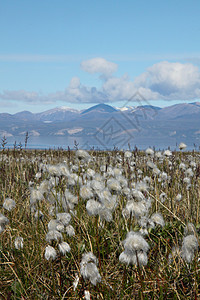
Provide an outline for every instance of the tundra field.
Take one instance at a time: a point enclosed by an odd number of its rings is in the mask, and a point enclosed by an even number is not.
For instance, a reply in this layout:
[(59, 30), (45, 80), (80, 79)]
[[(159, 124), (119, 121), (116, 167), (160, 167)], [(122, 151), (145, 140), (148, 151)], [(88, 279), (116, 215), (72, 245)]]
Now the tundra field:
[(184, 145), (175, 153), (169, 150), (157, 152), (149, 148), (145, 151), (119, 151), (115, 148), (113, 151), (53, 150), (2, 149), (0, 155), (0, 299), (138, 299), (200, 299), (200, 255), (198, 251), (200, 244), (200, 153), (183, 151)]

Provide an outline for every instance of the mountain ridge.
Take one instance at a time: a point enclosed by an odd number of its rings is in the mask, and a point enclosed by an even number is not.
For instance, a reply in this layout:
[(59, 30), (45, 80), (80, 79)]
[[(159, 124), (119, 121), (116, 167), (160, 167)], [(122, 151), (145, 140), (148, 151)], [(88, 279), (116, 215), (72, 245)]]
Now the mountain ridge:
[(188, 106), (186, 107), (192, 106), (196, 107), (200, 107), (200, 102), (193, 102), (191, 103), (185, 103), (175, 104), (163, 107), (161, 107), (150, 105), (129, 106), (125, 107), (117, 107), (117, 108), (107, 104), (101, 103), (103, 104), (98, 104), (86, 109), (80, 110), (64, 106), (57, 107), (40, 112), (35, 113), (26, 110), (11, 114), (11, 113), (4, 112), (0, 113), (0, 117), (2, 115), (6, 115), (20, 117), (24, 115), (33, 116), (41, 116), (48, 115), (60, 112), (61, 113), (72, 113), (83, 114), (87, 113), (91, 111), (108, 112), (126, 111), (127, 110), (131, 111), (135, 109), (141, 109), (146, 110), (144, 109), (162, 110), (162, 111), (174, 108), (175, 107)]
[(127, 141), (130, 139), (136, 142), (144, 143), (153, 141), (159, 143), (159, 141), (167, 141), (172, 139), (177, 142), (182, 141), (188, 144), (200, 144), (200, 102), (192, 103), (181, 103), (162, 108), (150, 105), (142, 106), (130, 107), (126, 110), (118, 109), (106, 104), (100, 104), (93, 106), (88, 109), (80, 111), (73, 109), (64, 107), (59, 107), (38, 113), (32, 113), (28, 111), (24, 111), (14, 114), (0, 113), (0, 137), (6, 136), (15, 138), (24, 136), (27, 131), (31, 137), (69, 137), (76, 138), (80, 137), (86, 140), (90, 137), (97, 138), (98, 142), (100, 133), (105, 132), (101, 139), (106, 139), (106, 134), (117, 132)]
[(105, 112), (109, 113), (117, 111), (115, 108), (109, 105), (105, 104), (99, 104), (94, 106), (93, 106), (81, 112), (81, 114), (84, 114), (89, 113), (95, 111), (102, 112), (107, 113)]

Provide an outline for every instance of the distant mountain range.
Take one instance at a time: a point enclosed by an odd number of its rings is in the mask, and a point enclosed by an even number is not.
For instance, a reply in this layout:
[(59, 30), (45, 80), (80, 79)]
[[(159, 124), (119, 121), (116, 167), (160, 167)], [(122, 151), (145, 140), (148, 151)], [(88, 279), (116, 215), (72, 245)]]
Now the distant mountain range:
[(24, 111), (14, 114), (0, 113), (0, 136), (14, 139), (19, 136), (23, 137), (28, 132), (30, 137), (56, 137), (60, 136), (67, 137), (80, 137), (85, 139), (93, 137), (101, 144), (108, 143), (117, 144), (117, 140), (126, 143), (132, 142), (142, 144), (161, 144), (167, 141), (172, 142), (184, 142), (189, 145), (200, 145), (200, 102), (182, 103), (162, 108), (150, 105), (133, 107), (115, 108), (109, 105), (103, 104), (99, 104), (82, 111), (65, 107), (60, 107), (39, 113), (32, 113), (28, 111)]

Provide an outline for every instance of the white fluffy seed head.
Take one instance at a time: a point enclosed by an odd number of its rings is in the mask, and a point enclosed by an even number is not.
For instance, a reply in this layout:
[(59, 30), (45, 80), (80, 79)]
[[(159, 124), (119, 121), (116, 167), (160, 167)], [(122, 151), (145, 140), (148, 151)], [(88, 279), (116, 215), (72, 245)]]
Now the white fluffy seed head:
[(124, 188), (128, 186), (128, 183), (126, 178), (121, 175), (122, 176), (118, 176), (117, 179), (118, 180), (121, 187)]
[(132, 191), (132, 195), (136, 200), (140, 201), (145, 200), (145, 198), (143, 194), (140, 190), (136, 189), (133, 189)]
[(99, 282), (101, 281), (101, 277), (98, 270), (96, 264), (97, 266), (97, 259), (95, 255), (91, 252), (87, 253), (85, 253), (82, 258), (80, 265), (80, 272), (84, 279), (89, 279), (92, 284), (95, 285)]
[(153, 174), (157, 176), (160, 174), (160, 170), (156, 167), (154, 168), (153, 169)]
[(194, 258), (194, 254), (196, 250), (197, 252), (198, 246), (198, 242), (197, 238), (193, 235), (189, 235), (183, 238), (183, 242), (181, 250), (183, 259), (187, 261), (189, 264)]
[(159, 150), (158, 153), (157, 151), (155, 155), (158, 159), (162, 159), (162, 157), (163, 157), (161, 152)]
[(147, 166), (148, 168), (154, 170), (152, 169), (156, 168), (156, 165), (151, 161), (147, 161)]
[(103, 203), (106, 201), (109, 201), (112, 196), (111, 192), (107, 189), (105, 189), (101, 191), (98, 191), (97, 195), (98, 195), (100, 202)]
[(91, 185), (90, 185), (92, 189), (94, 192), (95, 193), (99, 191), (102, 191), (105, 187), (105, 183), (102, 181), (100, 181), (95, 179), (91, 181)]
[(127, 265), (131, 264), (135, 265), (136, 263), (136, 256), (134, 252), (134, 254), (132, 253), (126, 253), (126, 251), (124, 251), (120, 254), (119, 259), (119, 260), (122, 264), (123, 263)]
[(55, 241), (59, 242), (62, 241), (63, 237), (61, 233), (59, 231), (55, 230), (50, 230), (46, 235), (46, 241), (50, 243), (50, 242)]
[(145, 239), (144, 239), (140, 233), (131, 231), (127, 234), (127, 236), (123, 243), (124, 245), (125, 250), (132, 251), (130, 252), (139, 251), (143, 250), (141, 251), (147, 252), (149, 250), (149, 246)]
[(82, 186), (80, 190), (80, 195), (82, 199), (83, 197), (83, 200), (89, 199), (93, 197), (93, 193), (91, 188), (88, 186)]
[(188, 146), (184, 143), (182, 141), (179, 145), (179, 149), (182, 150), (183, 150)]
[(183, 247), (189, 251), (193, 251), (198, 249), (198, 242), (197, 238), (193, 235), (191, 235), (193, 234), (189, 235), (183, 238)]
[(161, 196), (159, 197), (161, 202), (163, 203), (166, 199), (167, 196), (165, 192), (163, 192), (159, 195)]
[(162, 172), (160, 175), (160, 178), (164, 181), (166, 181), (168, 178), (168, 176), (166, 172)]
[(154, 150), (150, 148), (147, 148), (145, 152), (147, 155), (152, 156), (154, 155)]
[(188, 185), (192, 184), (191, 183), (191, 181), (189, 177), (185, 177), (183, 180), (183, 182), (187, 184)]
[(8, 218), (4, 216), (4, 215), (0, 213), (0, 226), (5, 227), (5, 224), (6, 226), (9, 222)]
[(66, 242), (61, 242), (58, 246), (59, 250), (62, 255), (65, 255), (66, 253), (71, 251), (71, 249), (68, 243)]
[(107, 209), (109, 208), (104, 207), (103, 206), (99, 212), (99, 215), (101, 220), (105, 220), (109, 222), (112, 221), (112, 214), (111, 210)]
[(113, 170), (115, 178), (116, 177), (117, 177), (122, 175), (122, 170), (118, 168), (114, 168)]
[(9, 211), (11, 211), (14, 207), (15, 209), (16, 203), (13, 199), (9, 198), (6, 198), (3, 203), (4, 210), (5, 209)]
[(75, 276), (75, 279), (73, 283), (73, 290), (75, 291), (78, 285), (79, 279), (80, 279), (77, 273)]
[(195, 161), (191, 161), (190, 164), (190, 165), (192, 168), (196, 168), (197, 165)]
[(87, 177), (90, 177), (88, 178), (93, 177), (95, 176), (95, 171), (89, 168), (88, 170), (87, 168)]
[(138, 202), (132, 201), (128, 201), (126, 205), (125, 209), (128, 213), (130, 217), (131, 213), (133, 215), (137, 218), (146, 214), (147, 212), (147, 208), (145, 204), (146, 203), (142, 201)]
[(90, 296), (90, 292), (87, 290), (84, 291), (85, 300), (90, 300), (91, 299)]
[(127, 158), (131, 158), (132, 154), (130, 151), (126, 151), (124, 154), (124, 157)]
[(143, 251), (139, 251), (132, 252), (125, 250), (120, 254), (119, 259), (120, 262), (129, 265), (129, 264), (136, 265), (147, 265), (148, 259), (147, 253)]
[(61, 163), (57, 165), (59, 172), (60, 175), (65, 176), (69, 176), (70, 174), (69, 169), (68, 171), (68, 167), (66, 163)]
[(30, 190), (30, 204), (32, 205), (36, 203), (38, 201), (44, 200), (42, 199), (44, 198), (43, 195), (40, 190), (32, 188)]
[(106, 170), (106, 166), (105, 165), (101, 165), (100, 167), (100, 171), (103, 172), (107, 171)]
[(76, 153), (76, 157), (80, 160), (84, 160), (82, 161), (89, 162), (91, 159), (91, 157), (87, 151), (83, 150), (77, 150)]
[(138, 191), (143, 192), (147, 192), (149, 189), (149, 187), (147, 183), (143, 180), (144, 181), (141, 181), (137, 182), (136, 187), (135, 187)]
[(159, 213), (153, 213), (151, 217), (151, 219), (154, 223), (159, 225), (163, 227), (165, 224), (165, 222), (162, 215)]
[(69, 225), (65, 227), (65, 231), (69, 237), (74, 236), (75, 235), (75, 231), (72, 225)]
[(45, 255), (44, 253), (45, 259), (50, 260), (55, 260), (55, 259), (57, 255), (56, 251), (53, 247), (48, 245), (45, 249)]
[(178, 193), (176, 197), (175, 200), (179, 202), (182, 198), (182, 196), (179, 192), (179, 195)]
[(128, 233), (126, 238), (123, 242), (125, 250), (120, 254), (119, 258), (120, 262), (124, 263), (128, 265), (130, 264), (135, 265), (133, 264), (140, 265), (146, 265), (148, 261), (147, 252), (149, 250), (149, 246), (145, 239), (142, 237), (141, 233), (132, 231)]
[(117, 200), (117, 196), (115, 195), (110, 195), (110, 197), (106, 197), (105, 195), (104, 199), (102, 196), (100, 199), (101, 202), (105, 208), (112, 211), (116, 208), (118, 203)]
[(48, 224), (48, 229), (49, 231), (56, 230), (57, 230), (57, 227), (59, 223), (58, 220), (54, 219), (51, 219)]
[(58, 221), (64, 225), (65, 226), (66, 226), (70, 223), (71, 219), (71, 215), (68, 213), (57, 213), (56, 216)]
[(21, 237), (16, 237), (14, 242), (15, 248), (19, 250), (22, 249), (23, 249), (23, 238)]
[(163, 154), (164, 156), (168, 157), (172, 156), (172, 152), (169, 150), (165, 150)]
[(193, 177), (194, 175), (194, 173), (192, 169), (190, 168), (189, 168), (185, 171), (185, 175), (188, 177)]
[(35, 176), (36, 179), (40, 179), (42, 175), (41, 172), (37, 172)]
[(87, 252), (89, 253), (85, 253), (83, 254), (81, 263), (85, 263), (92, 262), (96, 264), (97, 264), (97, 261), (98, 263), (96, 256), (91, 252)]
[(48, 165), (47, 164), (46, 169), (51, 176), (58, 176), (58, 178), (61, 174), (60, 169), (58, 165)]
[(184, 163), (180, 163), (179, 168), (181, 170), (185, 170), (186, 169), (186, 165)]
[(97, 282), (100, 282), (101, 281), (101, 277), (98, 270), (96, 265), (94, 263), (90, 262), (88, 263), (80, 268), (81, 275), (82, 275), (84, 279), (89, 279), (92, 284), (96, 286)]
[(136, 260), (137, 258), (137, 263), (140, 265), (145, 265), (143, 266), (147, 265), (148, 261), (148, 257), (146, 252), (142, 251), (138, 252), (137, 255)]
[(98, 215), (100, 210), (101, 210), (102, 206), (101, 203), (100, 203), (97, 201), (93, 200), (89, 200), (88, 202), (87, 200), (86, 209), (87, 211), (90, 216), (93, 215)]

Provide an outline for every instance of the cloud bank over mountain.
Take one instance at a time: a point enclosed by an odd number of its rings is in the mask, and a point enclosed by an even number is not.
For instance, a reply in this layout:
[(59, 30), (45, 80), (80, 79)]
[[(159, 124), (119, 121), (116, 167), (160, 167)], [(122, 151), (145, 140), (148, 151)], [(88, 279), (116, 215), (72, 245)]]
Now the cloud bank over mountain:
[(0, 93), (0, 100), (7, 101), (21, 101), (29, 104), (46, 103), (46, 104), (55, 103), (61, 101), (68, 103), (111, 103), (117, 101), (125, 101), (132, 98), (133, 103), (135, 99), (133, 96), (138, 93), (146, 100), (194, 100), (200, 98), (200, 72), (198, 67), (190, 63), (185, 63), (163, 61), (150, 66), (147, 70), (132, 81), (126, 73), (120, 77), (112, 75), (117, 71), (118, 67), (117, 64), (100, 57), (97, 57), (81, 62), (80, 66), (82, 70), (90, 74), (98, 74), (102, 83), (100, 88), (92, 87), (82, 84), (79, 77), (73, 77), (65, 90), (44, 95), (44, 94), (38, 92), (21, 90), (15, 91), (4, 91)]
[(172, 63), (165, 61), (156, 64), (148, 68), (147, 71), (140, 75), (135, 81), (135, 85), (139, 88), (141, 87), (149, 89), (152, 93), (157, 93), (160, 98), (168, 100), (181, 99), (181, 100), (198, 98), (200, 95), (200, 73), (198, 67), (191, 64)]

